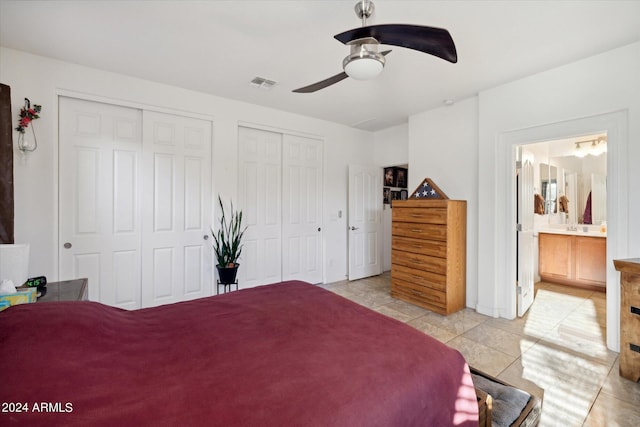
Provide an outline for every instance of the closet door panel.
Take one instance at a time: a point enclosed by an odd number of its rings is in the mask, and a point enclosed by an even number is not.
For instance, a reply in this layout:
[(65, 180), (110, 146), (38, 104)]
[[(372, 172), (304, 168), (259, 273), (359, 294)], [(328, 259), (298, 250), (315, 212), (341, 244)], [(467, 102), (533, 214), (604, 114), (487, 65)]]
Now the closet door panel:
[(143, 136), (143, 185), (144, 189), (142, 209), (143, 220), (142, 233), (143, 250), (142, 295), (142, 306), (151, 306), (207, 296), (212, 292), (212, 254), (205, 236), (210, 234), (209, 226), (211, 219), (211, 122), (163, 113), (144, 111), (143, 116), (144, 129)]
[(168, 153), (154, 153), (153, 158), (153, 180), (152, 184), (153, 192), (153, 228), (154, 232), (170, 232), (175, 231), (175, 220), (174, 216), (175, 210), (174, 183), (176, 179), (174, 161), (173, 155)]
[(140, 203), (140, 172), (139, 165), (142, 148), (141, 125), (141, 110), (63, 97), (59, 97), (59, 244), (60, 280), (65, 280), (85, 277), (89, 279), (89, 299), (124, 308), (140, 308), (140, 293), (141, 233), (139, 209)]
[(244, 236), (244, 244), (238, 276), (240, 287), (251, 287), (281, 281), (282, 277), (281, 238), (282, 229), (281, 216), (281, 152), (282, 136), (278, 133), (258, 130), (239, 126), (239, 176), (238, 203), (243, 211), (243, 217), (248, 228)]
[(137, 202), (138, 174), (139, 155), (136, 151), (122, 150), (116, 150), (114, 153), (114, 187), (113, 210), (114, 223), (113, 228), (114, 233), (119, 234), (134, 233), (137, 227), (136, 221), (138, 206)]
[(283, 135), (283, 159), (282, 163), (283, 177), (283, 280), (302, 280), (314, 283), (322, 283), (322, 141), (310, 138), (290, 135)]

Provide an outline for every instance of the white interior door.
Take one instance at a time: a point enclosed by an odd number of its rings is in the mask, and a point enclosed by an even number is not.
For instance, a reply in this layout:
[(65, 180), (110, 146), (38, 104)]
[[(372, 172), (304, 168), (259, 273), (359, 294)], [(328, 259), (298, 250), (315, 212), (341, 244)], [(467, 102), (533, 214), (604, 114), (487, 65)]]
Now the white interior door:
[(59, 259), (61, 280), (87, 277), (89, 284), (89, 299), (118, 307), (131, 309), (140, 307), (141, 273), (141, 219), (139, 214), (140, 204), (140, 162), (142, 150), (141, 110), (63, 97), (59, 97)]
[(239, 127), (239, 180), (238, 184), (239, 204), (243, 211), (243, 223), (248, 226), (243, 239), (243, 249), (238, 276), (241, 287), (250, 287), (282, 281), (282, 221), (281, 217), (282, 205), (282, 179), (281, 164), (282, 134), (243, 127)]
[(212, 253), (208, 239), (211, 221), (211, 122), (202, 120), (148, 111), (143, 112), (143, 159), (142, 232), (143, 251), (142, 264), (142, 305), (146, 307), (211, 295), (212, 283)]
[(382, 171), (380, 167), (349, 165), (349, 235), (348, 239), (349, 251), (349, 281), (380, 274), (382, 270), (381, 266), (382, 228), (381, 216), (382, 212), (381, 191)]
[(301, 280), (313, 283), (322, 283), (322, 141), (298, 136), (283, 135), (282, 166), (283, 175), (282, 212), (282, 280)]
[(517, 174), (518, 184), (518, 197), (517, 220), (518, 224), (517, 237), (518, 262), (517, 271), (517, 310), (518, 316), (523, 316), (533, 303), (534, 299), (534, 263), (536, 247), (534, 237), (534, 185), (533, 156), (521, 147), (517, 147), (520, 151)]

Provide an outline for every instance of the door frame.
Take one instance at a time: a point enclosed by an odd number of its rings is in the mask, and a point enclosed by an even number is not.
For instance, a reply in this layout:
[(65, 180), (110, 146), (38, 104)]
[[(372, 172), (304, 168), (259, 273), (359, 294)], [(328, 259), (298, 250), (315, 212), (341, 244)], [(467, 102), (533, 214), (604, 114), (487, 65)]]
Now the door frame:
[(496, 293), (499, 297), (498, 306), (504, 309), (498, 315), (513, 320), (516, 316), (516, 292), (512, 279), (515, 275), (516, 258), (515, 219), (515, 153), (514, 146), (537, 142), (566, 138), (567, 136), (606, 132), (608, 140), (607, 167), (607, 178), (609, 190), (607, 196), (608, 227), (607, 242), (606, 328), (607, 346), (610, 350), (619, 351), (620, 339), (619, 317), (620, 313), (620, 292), (617, 273), (613, 265), (613, 259), (628, 257), (628, 174), (629, 166), (627, 161), (629, 148), (628, 127), (628, 111), (622, 110), (587, 117), (511, 131), (498, 134), (496, 140), (497, 169), (496, 174), (496, 193), (505, 196), (496, 198), (495, 205), (496, 242), (495, 251), (496, 263), (502, 264), (503, 260), (507, 260), (505, 267), (496, 266), (495, 272)]

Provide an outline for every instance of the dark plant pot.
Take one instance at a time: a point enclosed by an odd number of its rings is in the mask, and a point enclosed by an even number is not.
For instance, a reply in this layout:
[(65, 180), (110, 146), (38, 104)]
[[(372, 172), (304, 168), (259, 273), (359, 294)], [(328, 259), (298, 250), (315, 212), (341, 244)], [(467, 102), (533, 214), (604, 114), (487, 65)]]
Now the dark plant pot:
[(219, 277), (219, 282), (221, 283), (228, 284), (235, 283), (236, 279), (237, 272), (239, 265), (237, 262), (233, 267), (221, 267), (220, 265), (216, 265)]

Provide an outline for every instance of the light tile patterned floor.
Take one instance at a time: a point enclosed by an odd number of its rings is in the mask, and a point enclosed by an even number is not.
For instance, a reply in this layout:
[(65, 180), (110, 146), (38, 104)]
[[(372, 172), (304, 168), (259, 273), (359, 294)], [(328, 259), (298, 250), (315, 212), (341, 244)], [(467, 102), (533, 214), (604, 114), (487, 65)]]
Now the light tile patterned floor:
[(544, 399), (540, 426), (566, 426), (613, 427), (640, 426), (640, 385), (619, 377), (618, 353), (606, 349), (606, 298), (602, 293), (545, 283), (537, 283), (535, 302), (525, 317), (514, 320), (496, 319), (479, 314), (469, 308), (446, 317), (390, 297), (390, 275), (386, 274), (356, 281), (341, 281), (320, 286), (346, 298), (403, 322), (432, 336), (461, 352), (472, 366)]

